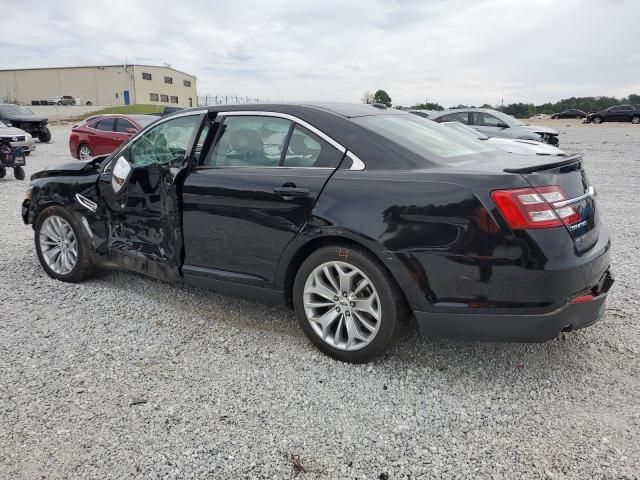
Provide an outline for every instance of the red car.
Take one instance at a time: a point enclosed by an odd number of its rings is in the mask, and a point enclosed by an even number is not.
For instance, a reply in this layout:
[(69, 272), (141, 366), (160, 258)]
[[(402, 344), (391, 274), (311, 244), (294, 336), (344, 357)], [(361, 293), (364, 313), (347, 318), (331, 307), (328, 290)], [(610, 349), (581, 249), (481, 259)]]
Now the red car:
[(73, 127), (69, 139), (70, 152), (73, 157), (82, 160), (98, 155), (110, 153), (144, 127), (156, 121), (159, 117), (152, 115), (98, 115), (89, 117)]

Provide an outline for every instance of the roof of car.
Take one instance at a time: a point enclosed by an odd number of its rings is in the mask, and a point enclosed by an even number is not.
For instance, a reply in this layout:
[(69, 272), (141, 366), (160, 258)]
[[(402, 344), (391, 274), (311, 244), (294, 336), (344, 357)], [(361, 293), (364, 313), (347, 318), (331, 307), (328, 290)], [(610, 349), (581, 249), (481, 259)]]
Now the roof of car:
[(405, 114), (407, 113), (396, 109), (365, 104), (329, 102), (288, 102), (286, 103), (258, 103), (219, 105), (205, 107), (211, 112), (234, 111), (269, 111), (285, 113), (298, 113), (302, 110), (306, 110), (310, 113), (320, 111), (328, 112), (348, 118), (352, 118), (366, 116), (392, 114)]

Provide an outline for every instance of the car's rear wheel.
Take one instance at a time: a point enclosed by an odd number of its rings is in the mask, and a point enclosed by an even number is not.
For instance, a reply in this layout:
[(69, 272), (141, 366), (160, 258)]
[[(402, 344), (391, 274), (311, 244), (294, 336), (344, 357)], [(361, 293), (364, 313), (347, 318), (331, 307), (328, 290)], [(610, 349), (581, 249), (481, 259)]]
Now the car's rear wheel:
[(94, 155), (89, 145), (85, 144), (81, 144), (78, 149), (78, 158), (81, 160), (86, 160), (89, 158), (93, 157)]
[(601, 117), (594, 117), (593, 116), (592, 123), (597, 124), (601, 124), (603, 120), (602, 119)]
[(14, 167), (14, 177), (19, 180), (24, 180), (25, 176), (25, 170), (21, 167), (17, 166), (19, 167)]
[(50, 131), (46, 126), (38, 135), (38, 139), (43, 143), (48, 143), (51, 139), (51, 135)]
[(631, 123), (634, 124), (640, 124), (640, 116), (636, 115), (631, 118)]
[(94, 268), (91, 260), (89, 242), (79, 223), (74, 218), (70, 212), (60, 206), (54, 206), (46, 209), (38, 216), (35, 228), (35, 242), (36, 250), (39, 260), (45, 271), (52, 278), (67, 282), (79, 282), (87, 278), (93, 273)]
[(350, 247), (336, 245), (322, 248), (312, 253), (302, 264), (296, 276), (293, 294), (294, 307), (299, 324), (311, 342), (326, 354), (341, 361), (359, 363), (370, 361), (388, 349), (398, 337), (400, 326), (406, 314), (404, 300), (395, 282), (379, 263), (366, 252)]

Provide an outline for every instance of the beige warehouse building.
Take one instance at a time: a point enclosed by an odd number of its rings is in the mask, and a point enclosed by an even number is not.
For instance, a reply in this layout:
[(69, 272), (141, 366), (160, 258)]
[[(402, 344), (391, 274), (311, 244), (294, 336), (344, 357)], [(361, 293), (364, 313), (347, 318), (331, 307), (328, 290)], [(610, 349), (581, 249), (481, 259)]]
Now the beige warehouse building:
[(181, 106), (185, 107), (197, 105), (196, 77), (166, 66), (135, 65), (116, 65), (0, 70), (0, 99), (5, 102), (27, 104), (66, 95), (80, 99), (81, 104), (104, 105), (153, 104)]

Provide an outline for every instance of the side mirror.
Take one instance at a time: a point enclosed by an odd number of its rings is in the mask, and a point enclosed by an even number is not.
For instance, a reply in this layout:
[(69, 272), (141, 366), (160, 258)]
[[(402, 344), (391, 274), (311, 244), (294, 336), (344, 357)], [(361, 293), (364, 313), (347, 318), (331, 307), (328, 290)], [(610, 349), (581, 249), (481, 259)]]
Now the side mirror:
[(124, 187), (127, 183), (131, 175), (132, 171), (132, 167), (130, 163), (121, 155), (117, 160), (113, 168), (112, 173), (112, 177), (111, 184), (113, 189), (116, 194), (120, 192)]
[(509, 126), (505, 123), (498, 123), (497, 126), (498, 127), (502, 129), (509, 128)]
[(127, 127), (125, 133), (132, 135), (137, 133), (138, 131), (137, 129), (129, 127), (128, 129)]

